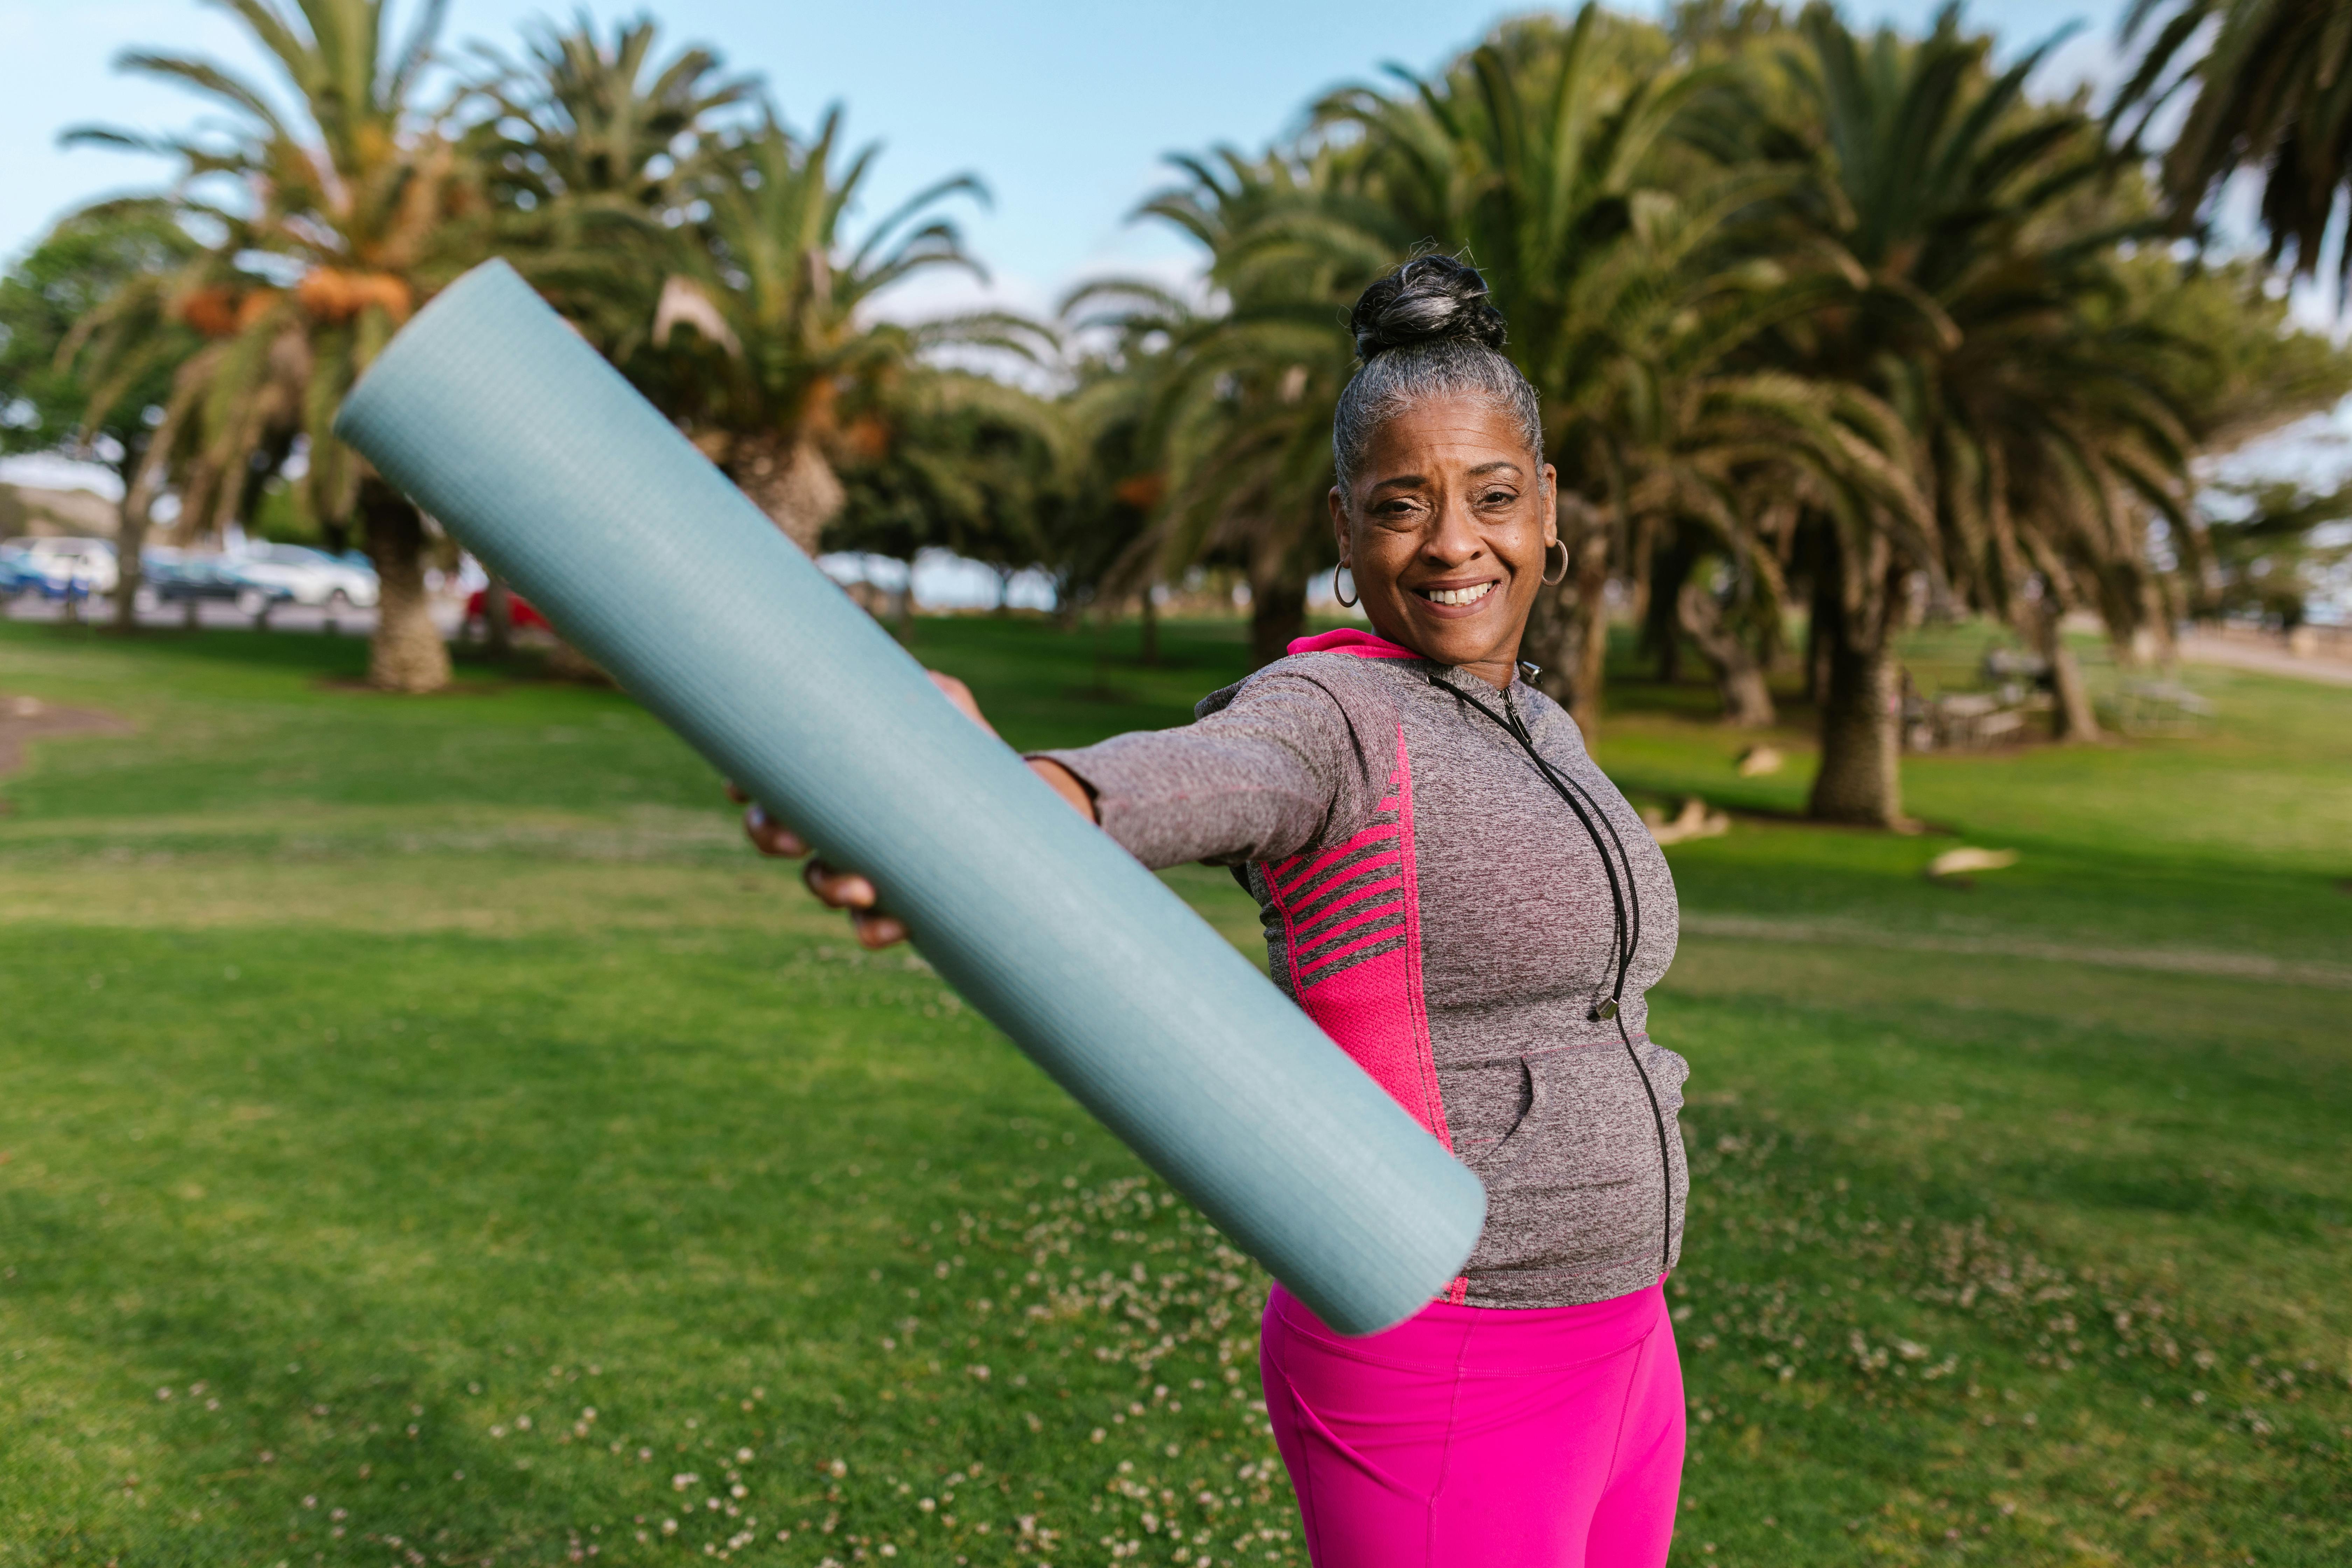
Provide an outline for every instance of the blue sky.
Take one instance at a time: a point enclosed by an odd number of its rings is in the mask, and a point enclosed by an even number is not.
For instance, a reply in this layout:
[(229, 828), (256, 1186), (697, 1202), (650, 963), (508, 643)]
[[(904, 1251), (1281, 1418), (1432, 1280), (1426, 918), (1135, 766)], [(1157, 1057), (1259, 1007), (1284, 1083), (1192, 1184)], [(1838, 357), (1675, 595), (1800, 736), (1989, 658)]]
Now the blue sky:
[[(1499, 17), (1526, 8), (1467, 0), (1129, 0), (1112, 5), (869, 0), (852, 5), (784, 5), (730, 0), (659, 0), (667, 40), (712, 42), (736, 68), (762, 74), (792, 122), (806, 126), (829, 101), (845, 102), (854, 136), (887, 144), (872, 190), (877, 205), (953, 171), (977, 172), (995, 193), (992, 210), (966, 213), (971, 246), (995, 274), (995, 297), (1038, 310), (1079, 278), (1124, 270), (1181, 271), (1191, 258), (1176, 237), (1125, 221), (1139, 201), (1167, 180), (1163, 154), (1229, 141), (1253, 149), (1283, 131), (1320, 89), (1369, 76), (1388, 59), (1428, 68), (1477, 38)], [(91, 120), (152, 130), (187, 128), (201, 112), (193, 94), (112, 70), (113, 56), (130, 45), (205, 54), (265, 79), (268, 72), (225, 12), (187, 0), (0, 0), (0, 258), (20, 253), (56, 216), (102, 193), (151, 186), (166, 173), (163, 162), (93, 148), (58, 149), (58, 131)], [(2074, 6), (1998, 0), (1969, 13), (2015, 49), (2076, 18), (2087, 24), (2050, 75), (2097, 73), (2111, 57), (2116, 0)], [(551, 13), (570, 16), (574, 0), (457, 0), (443, 36), (446, 47), (481, 38), (512, 50), (523, 23)], [(1919, 0), (1854, 7), (1854, 15), (1918, 26), (1932, 8)], [(962, 286), (947, 286), (936, 300), (905, 299), (901, 310), (969, 302)], [(590, 8), (604, 22), (641, 8), (599, 2)]]

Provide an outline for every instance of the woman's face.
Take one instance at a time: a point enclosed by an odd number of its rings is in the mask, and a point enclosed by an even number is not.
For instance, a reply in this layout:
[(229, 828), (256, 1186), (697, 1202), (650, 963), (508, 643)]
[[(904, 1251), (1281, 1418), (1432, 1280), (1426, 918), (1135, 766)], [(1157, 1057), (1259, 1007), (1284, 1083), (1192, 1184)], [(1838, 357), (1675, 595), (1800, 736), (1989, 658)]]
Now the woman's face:
[(1498, 685), (1508, 684), (1556, 528), (1554, 469), (1534, 462), (1509, 415), (1484, 399), (1444, 399), (1422, 403), (1378, 426), (1349, 494), (1335, 486), (1328, 500), (1342, 564), (1350, 568), (1364, 608), (1379, 634), (1442, 664), (1468, 667)]

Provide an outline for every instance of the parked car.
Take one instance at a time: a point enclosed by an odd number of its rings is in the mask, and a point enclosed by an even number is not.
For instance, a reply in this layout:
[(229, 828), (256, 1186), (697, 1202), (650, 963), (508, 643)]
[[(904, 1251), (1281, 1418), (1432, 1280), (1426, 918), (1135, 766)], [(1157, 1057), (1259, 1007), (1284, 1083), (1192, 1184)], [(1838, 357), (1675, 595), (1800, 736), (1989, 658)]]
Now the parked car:
[[(222, 570), (240, 587), (302, 605), (334, 608), (374, 606), (378, 602), (381, 584), (373, 570), (305, 546), (274, 543), (258, 546), (242, 554), (225, 558)], [(246, 597), (239, 595), (240, 608), (247, 605)]]
[(142, 551), (142, 603), (184, 605), (206, 601), (235, 602), (247, 615), (255, 615), (291, 596), (284, 588), (269, 589), (245, 584), (232, 572), (230, 558), (218, 554), (157, 545)]
[(110, 594), (118, 584), (118, 568), (112, 543), (102, 539), (69, 538), (19, 538), (0, 544), (0, 590), (12, 595), (35, 592), (48, 599)]
[[(518, 631), (530, 628), (550, 629), (548, 622), (529, 602), (509, 591), (509, 629)], [(469, 637), (479, 635), (487, 626), (487, 589), (477, 589), (467, 599), (464, 615), (464, 635)]]

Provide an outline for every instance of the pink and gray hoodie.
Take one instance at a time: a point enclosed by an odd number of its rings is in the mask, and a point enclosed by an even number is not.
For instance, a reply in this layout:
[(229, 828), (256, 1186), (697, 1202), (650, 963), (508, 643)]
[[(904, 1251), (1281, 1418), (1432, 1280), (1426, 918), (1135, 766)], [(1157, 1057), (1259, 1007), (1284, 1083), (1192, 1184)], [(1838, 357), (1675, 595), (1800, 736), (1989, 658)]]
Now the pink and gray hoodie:
[[(1645, 1036), (1645, 991), (1665, 973), (1677, 943), (1676, 900), (1666, 861), (1630, 805), (1587, 755), (1572, 719), (1523, 680), (1506, 690), (1359, 630), (1294, 642), (1291, 656), (1202, 700), (1195, 724), (1048, 753), (1091, 787), (1104, 830), (1150, 868), (1202, 860), (1233, 867), (1260, 904), (1273, 978), (1342, 1047), (1488, 1185), (1486, 1232), (1447, 1298), (1478, 1307), (1545, 1308), (1607, 1300), (1651, 1286), (1679, 1255), (1688, 1180), (1676, 1121), (1688, 1065)], [(1589, 833), (1567, 795), (1599, 816)]]

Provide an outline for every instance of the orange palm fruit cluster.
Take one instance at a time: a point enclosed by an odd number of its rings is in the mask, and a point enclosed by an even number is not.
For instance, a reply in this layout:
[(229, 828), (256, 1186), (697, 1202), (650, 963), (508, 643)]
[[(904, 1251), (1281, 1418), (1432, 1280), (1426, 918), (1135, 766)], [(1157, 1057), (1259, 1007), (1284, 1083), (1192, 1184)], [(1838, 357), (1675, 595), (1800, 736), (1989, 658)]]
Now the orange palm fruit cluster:
[(308, 272), (295, 287), (296, 297), (307, 313), (322, 321), (340, 322), (352, 320), (371, 305), (381, 307), (394, 322), (404, 321), (413, 310), (414, 298), (407, 282), (388, 273), (352, 271), (320, 266)]

